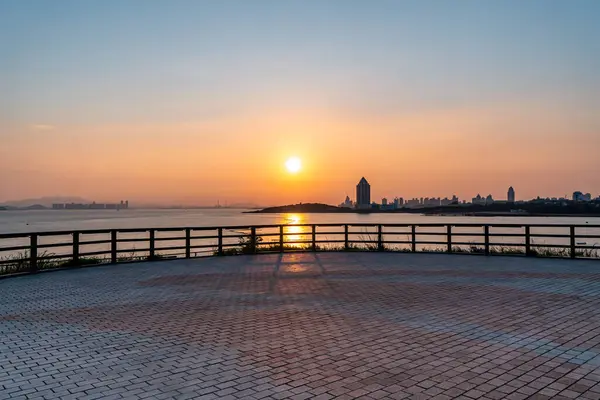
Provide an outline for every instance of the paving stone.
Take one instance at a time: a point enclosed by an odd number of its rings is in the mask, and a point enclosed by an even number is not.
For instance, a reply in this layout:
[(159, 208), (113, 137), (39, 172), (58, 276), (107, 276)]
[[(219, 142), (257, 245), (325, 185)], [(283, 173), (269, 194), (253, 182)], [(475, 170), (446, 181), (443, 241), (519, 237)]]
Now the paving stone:
[(600, 264), (596, 262), (508, 257), (482, 257), (416, 254), (326, 253), (299, 253), (198, 259), (122, 265), (62, 271), (0, 280), (0, 398), (108, 398), (303, 399), (360, 398), (417, 399), (600, 399)]

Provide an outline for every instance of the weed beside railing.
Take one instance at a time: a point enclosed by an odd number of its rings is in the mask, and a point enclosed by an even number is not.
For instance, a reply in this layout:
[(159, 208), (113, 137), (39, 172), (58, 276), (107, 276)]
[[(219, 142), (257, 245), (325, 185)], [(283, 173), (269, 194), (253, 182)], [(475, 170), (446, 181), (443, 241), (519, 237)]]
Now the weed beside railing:
[[(111, 260), (107, 257), (83, 257), (76, 259), (66, 259), (56, 254), (48, 252), (43, 252), (38, 256), (37, 267), (38, 271), (95, 266), (103, 264), (110, 264)], [(8, 275), (26, 273), (30, 272), (31, 266), (30, 258), (28, 252), (23, 252), (16, 255), (0, 258), (0, 275)], [(165, 255), (155, 254), (152, 256), (138, 256), (132, 255), (122, 256), (117, 259), (119, 263), (147, 261), (157, 261), (175, 258)]]
[[(105, 263), (109, 263), (109, 259), (98, 257), (83, 257), (76, 260), (72, 259), (65, 259), (53, 253), (47, 252), (43, 252), (38, 255), (37, 265), (37, 269), (41, 271), (45, 270), (96, 265)], [(12, 256), (0, 258), (3, 263), (0, 266), (0, 275), (24, 273), (29, 272), (31, 267), (31, 259), (27, 250)]]

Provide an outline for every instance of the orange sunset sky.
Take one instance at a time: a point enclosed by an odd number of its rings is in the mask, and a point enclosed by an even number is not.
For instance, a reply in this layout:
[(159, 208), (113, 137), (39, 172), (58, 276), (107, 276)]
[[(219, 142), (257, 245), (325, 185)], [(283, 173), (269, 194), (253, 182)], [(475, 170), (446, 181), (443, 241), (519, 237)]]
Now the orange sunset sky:
[[(600, 195), (600, 51), (596, 43), (600, 30), (588, 12), (567, 7), (543, 12), (543, 1), (508, 8), (509, 2), (434, 3), (426, 2), (282, 2), (256, 2), (250, 11), (244, 2), (150, 2), (142, 8), (110, 1), (97, 3), (41, 2), (33, 11), (16, 1), (0, 4), (0, 46), (11, 62), (0, 64), (0, 201), (47, 196), (78, 196), (97, 201), (128, 199), (133, 203), (202, 204), (249, 202), (264, 205), (304, 202), (340, 203), (364, 175), (372, 185), (372, 198), (457, 196), (467, 200), (479, 193), (503, 199), (510, 184), (516, 189), (518, 199), (570, 195), (575, 189)], [(302, 159), (302, 170), (296, 174), (287, 172), (283, 163), (292, 155)], [(461, 21), (472, 21), (467, 31)]]

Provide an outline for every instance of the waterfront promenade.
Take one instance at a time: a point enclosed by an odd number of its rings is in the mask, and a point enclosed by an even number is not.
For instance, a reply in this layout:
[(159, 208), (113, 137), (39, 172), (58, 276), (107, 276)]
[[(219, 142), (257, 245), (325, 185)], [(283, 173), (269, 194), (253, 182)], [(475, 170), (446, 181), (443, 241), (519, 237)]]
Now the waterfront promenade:
[(95, 398), (309, 399), (353, 398), (476, 399), (600, 399), (600, 261), (432, 254), (331, 252), (254, 255), (137, 263), (48, 272), (0, 280), (0, 399), (59, 398)]

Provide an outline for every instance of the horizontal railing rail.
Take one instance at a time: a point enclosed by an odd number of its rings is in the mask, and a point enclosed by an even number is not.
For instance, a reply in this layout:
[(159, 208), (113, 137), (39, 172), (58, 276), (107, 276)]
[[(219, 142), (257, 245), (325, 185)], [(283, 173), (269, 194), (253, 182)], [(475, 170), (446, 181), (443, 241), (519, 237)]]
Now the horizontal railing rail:
[(0, 234), (0, 275), (38, 272), (44, 270), (100, 264), (150, 260), (274, 252), (322, 251), (373, 251), (438, 252), (494, 255), (498, 254), (600, 259), (600, 225), (516, 224), (434, 223), (416, 224), (322, 223), (324, 224), (264, 225), (135, 228), (15, 233)]

